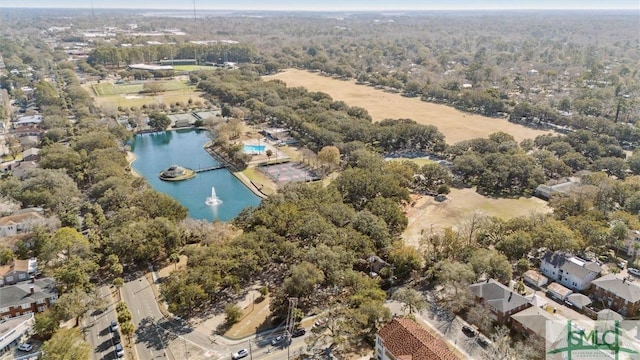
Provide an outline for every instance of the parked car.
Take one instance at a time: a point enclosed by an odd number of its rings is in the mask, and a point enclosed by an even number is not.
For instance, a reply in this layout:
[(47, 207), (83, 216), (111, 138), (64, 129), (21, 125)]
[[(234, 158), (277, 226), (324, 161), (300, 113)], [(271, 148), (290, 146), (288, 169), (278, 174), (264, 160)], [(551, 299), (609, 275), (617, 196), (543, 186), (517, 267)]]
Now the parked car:
[(477, 331), (471, 327), (466, 325), (462, 327), (462, 332), (469, 337), (473, 337), (477, 335)]
[(273, 346), (277, 345), (283, 341), (284, 337), (281, 335), (278, 336), (272, 339), (271, 344)]
[(120, 334), (118, 331), (114, 331), (116, 332), (113, 332), (113, 337), (112, 335), (113, 342), (114, 344), (118, 344), (121, 343), (121, 339)]
[(635, 276), (640, 276), (640, 270), (639, 270), (635, 268), (628, 268), (627, 270), (629, 274), (631, 274)]
[(118, 343), (115, 347), (115, 353), (118, 358), (123, 358), (125, 353), (122, 344)]
[(483, 336), (479, 336), (476, 338), (476, 342), (481, 346), (484, 348), (486, 348), (490, 346), (491, 345), (491, 341), (485, 337)]
[(299, 329), (295, 329), (292, 333), (292, 337), (298, 337), (302, 336), (306, 334), (306, 330), (303, 328), (297, 328)]
[(237, 352), (232, 354), (232, 358), (233, 360), (237, 360), (245, 357), (248, 356), (249, 353), (247, 349), (242, 349)]
[(110, 327), (110, 331), (115, 332), (118, 330), (118, 325), (117, 320), (116, 322), (115, 320), (111, 322)]
[(31, 351), (33, 349), (33, 345), (32, 345), (29, 343), (23, 343), (18, 346), (18, 350), (22, 351), (27, 352)]

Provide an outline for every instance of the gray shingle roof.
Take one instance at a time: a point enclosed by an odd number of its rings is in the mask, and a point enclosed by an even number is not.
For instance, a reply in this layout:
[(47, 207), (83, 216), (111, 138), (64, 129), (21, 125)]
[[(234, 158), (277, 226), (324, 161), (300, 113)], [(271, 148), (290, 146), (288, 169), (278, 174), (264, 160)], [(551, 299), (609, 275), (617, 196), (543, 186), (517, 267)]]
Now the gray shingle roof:
[(615, 294), (630, 303), (635, 303), (640, 301), (640, 287), (632, 282), (620, 278), (613, 274), (608, 274), (593, 281), (592, 284), (602, 289)]
[[(0, 287), (0, 307), (9, 307), (32, 303), (49, 298), (54, 295), (57, 295), (57, 291), (55, 285), (55, 280), (52, 278), (43, 278), (35, 280), (34, 283), (28, 281), (8, 286)], [(34, 292), (32, 295), (30, 289), (33, 285)]]
[(512, 320), (517, 321), (540, 337), (546, 339), (546, 329), (547, 321), (552, 320), (559, 320), (560, 318), (551, 314), (547, 311), (541, 308), (535, 306), (521, 311), (511, 316)]
[(501, 313), (506, 313), (527, 303), (529, 303), (529, 300), (510, 289), (504, 285), (492, 279), (479, 283), (473, 284), (469, 286), (470, 291), (477, 297), (482, 298), (486, 304), (491, 306)]
[(568, 301), (576, 306), (580, 307), (580, 308), (591, 304), (593, 302), (590, 298), (585, 295), (579, 293), (575, 293), (573, 294), (572, 294), (567, 297), (567, 301)]
[[(594, 262), (578, 259), (567, 253), (557, 251), (553, 253), (547, 251), (542, 260), (553, 265), (554, 267), (562, 269), (564, 272), (572, 274), (580, 278), (585, 278), (590, 273), (594, 273), (599, 274), (602, 270), (601, 266)], [(570, 260), (571, 258), (584, 263), (584, 265), (580, 265)]]

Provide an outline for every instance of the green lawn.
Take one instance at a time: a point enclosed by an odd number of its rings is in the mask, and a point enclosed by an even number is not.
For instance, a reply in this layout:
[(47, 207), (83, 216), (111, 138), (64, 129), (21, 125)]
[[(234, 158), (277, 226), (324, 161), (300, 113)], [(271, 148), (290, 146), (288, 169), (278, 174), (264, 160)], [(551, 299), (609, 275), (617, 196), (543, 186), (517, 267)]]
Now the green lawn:
[[(137, 94), (143, 91), (144, 87), (144, 83), (134, 84), (117, 84), (117, 85), (110, 83), (100, 83), (92, 85), (94, 92), (99, 96), (105, 96), (125, 94)], [(189, 86), (186, 82), (172, 81), (162, 81), (162, 85), (163, 83), (165, 91), (180, 90), (189, 88)]]
[(175, 71), (213, 71), (217, 68), (213, 66), (193, 65), (175, 65), (173, 66)]

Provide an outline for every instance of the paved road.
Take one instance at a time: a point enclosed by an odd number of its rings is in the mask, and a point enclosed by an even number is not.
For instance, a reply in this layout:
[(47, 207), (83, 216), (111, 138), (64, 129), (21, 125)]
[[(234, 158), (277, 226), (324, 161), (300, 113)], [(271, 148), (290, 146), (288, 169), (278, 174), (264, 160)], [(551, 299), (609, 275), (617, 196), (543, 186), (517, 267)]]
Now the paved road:
[(85, 338), (93, 348), (92, 359), (97, 360), (103, 360), (115, 358), (113, 353), (114, 349), (111, 338), (111, 333), (109, 327), (112, 321), (116, 319), (115, 310), (115, 306), (108, 287), (104, 286), (97, 290), (100, 297), (106, 299), (106, 310), (101, 312), (97, 310), (93, 312), (83, 320), (83, 329)]
[(132, 321), (135, 327), (135, 346), (137, 354), (139, 360), (156, 359), (174, 359), (167, 350), (166, 337), (158, 327), (156, 323), (164, 320), (156, 302), (154, 294), (147, 280), (142, 275), (142, 277), (126, 282), (122, 289), (122, 293), (123, 299), (127, 304), (132, 314)]
[[(138, 360), (170, 359), (175, 360), (183, 360), (218, 359), (231, 360), (231, 354), (243, 348), (251, 350), (251, 356), (247, 356), (244, 360), (287, 360), (287, 347), (281, 345), (277, 346), (271, 346), (271, 340), (283, 332), (275, 332), (252, 337), (246, 340), (235, 341), (204, 333), (196, 330), (180, 320), (168, 319), (163, 316), (158, 307), (157, 301), (146, 277), (142, 276), (125, 283), (122, 289), (122, 296), (132, 313), (133, 321), (136, 327), (135, 338), (135, 344)], [(288, 350), (291, 357), (298, 353), (306, 348), (304, 337), (293, 338)]]

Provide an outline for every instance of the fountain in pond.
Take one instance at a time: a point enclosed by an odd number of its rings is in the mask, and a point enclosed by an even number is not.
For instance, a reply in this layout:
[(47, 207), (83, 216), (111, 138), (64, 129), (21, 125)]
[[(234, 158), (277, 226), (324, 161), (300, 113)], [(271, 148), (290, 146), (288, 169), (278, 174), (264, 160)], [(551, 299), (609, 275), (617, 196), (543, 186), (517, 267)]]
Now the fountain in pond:
[(205, 204), (210, 206), (214, 206), (218, 205), (222, 203), (222, 200), (221, 200), (217, 197), (215, 191), (215, 189), (212, 185), (211, 192), (211, 196), (206, 198)]

